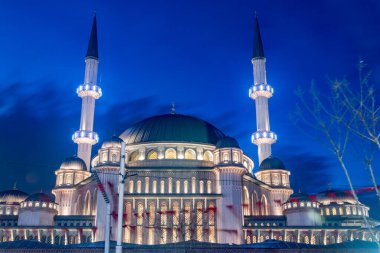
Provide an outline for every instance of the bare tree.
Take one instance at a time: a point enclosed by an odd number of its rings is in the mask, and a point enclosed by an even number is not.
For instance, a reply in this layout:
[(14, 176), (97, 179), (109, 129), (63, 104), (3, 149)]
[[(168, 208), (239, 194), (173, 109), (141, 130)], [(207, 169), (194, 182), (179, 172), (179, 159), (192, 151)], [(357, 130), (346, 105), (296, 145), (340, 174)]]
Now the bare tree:
[[(365, 166), (368, 170), (375, 190), (380, 200), (380, 195), (374, 172), (373, 163), (374, 154), (380, 151), (380, 136), (379, 125), (380, 107), (376, 100), (376, 93), (374, 87), (369, 82), (370, 72), (366, 71), (364, 62), (360, 60), (358, 65), (359, 77), (358, 85), (352, 85), (346, 80), (330, 80), (330, 93), (321, 95), (313, 83), (307, 93), (298, 88), (295, 95), (300, 99), (295, 114), (295, 119), (300, 120), (313, 129), (322, 133), (339, 162), (346, 176), (347, 180), (355, 198), (356, 194), (353, 188), (352, 182), (345, 163), (344, 158), (347, 148), (350, 144), (353, 149), (359, 140), (361, 143), (360, 147), (366, 147), (361, 149), (356, 153), (360, 153)], [(305, 116), (304, 110), (307, 114)]]
[[(345, 161), (347, 150), (350, 145), (354, 146), (358, 140), (366, 143), (370, 148), (364, 149), (363, 161), (368, 169), (378, 197), (380, 198), (372, 163), (375, 152), (380, 150), (379, 139), (380, 136), (378, 124), (380, 109), (377, 103), (374, 88), (369, 85), (368, 79), (370, 75), (369, 72), (364, 72), (364, 61), (359, 61), (359, 85), (353, 86), (346, 80), (330, 80), (330, 88), (328, 93), (322, 95), (312, 82), (310, 89), (306, 92), (298, 88), (295, 93), (299, 100), (294, 114), (292, 115), (298, 127), (300, 122), (314, 130), (313, 135), (315, 137), (315, 132), (320, 133), (322, 137), (321, 140), (328, 144), (329, 147), (337, 159), (344, 172), (352, 194), (358, 204), (359, 202), (357, 194), (353, 186), (352, 180)], [(365, 216), (364, 220), (368, 228), (372, 228)], [(303, 130), (305, 128), (299, 127)], [(369, 231), (373, 234), (372, 230)]]
[(343, 107), (346, 109), (353, 124), (348, 120), (344, 118), (342, 120), (342, 124), (350, 130), (355, 135), (361, 139), (369, 145), (369, 147), (364, 155), (364, 162), (370, 173), (371, 179), (378, 197), (380, 198), (380, 193), (376, 181), (373, 168), (373, 159), (375, 152), (380, 150), (380, 125), (378, 124), (380, 115), (380, 107), (376, 98), (376, 92), (373, 86), (369, 82), (370, 72), (365, 69), (366, 65), (363, 60), (360, 60), (358, 65), (359, 79), (359, 84), (357, 90), (345, 80), (342, 81), (336, 80), (332, 82), (332, 89), (333, 93), (341, 102)]

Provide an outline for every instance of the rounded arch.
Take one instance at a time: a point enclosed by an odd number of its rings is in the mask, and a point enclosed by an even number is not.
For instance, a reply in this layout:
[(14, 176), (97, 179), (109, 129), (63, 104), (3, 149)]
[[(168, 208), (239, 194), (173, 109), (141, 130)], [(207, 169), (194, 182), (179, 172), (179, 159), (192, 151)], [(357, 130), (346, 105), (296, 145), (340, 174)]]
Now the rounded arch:
[(266, 196), (263, 194), (261, 198), (261, 215), (268, 215), (269, 213), (268, 206), (268, 202)]
[(153, 160), (158, 159), (158, 152), (155, 150), (150, 150), (147, 154), (147, 159), (149, 160)]
[(260, 201), (258, 197), (258, 195), (256, 191), (254, 191), (252, 195), (252, 214), (255, 215), (259, 215), (260, 213), (260, 208), (259, 210), (260, 204), (259, 206)]
[(185, 159), (190, 160), (196, 160), (196, 152), (192, 149), (187, 149), (185, 152)]
[(91, 209), (91, 194), (89, 190), (86, 193), (84, 201), (84, 205), (83, 214), (86, 215), (90, 215)]
[(250, 211), (250, 199), (248, 190), (246, 186), (244, 186), (243, 189), (243, 215), (247, 215), (246, 216), (251, 214)]
[(207, 161), (213, 161), (213, 154), (209, 151), (205, 151), (203, 155), (204, 160)]
[(77, 197), (75, 205), (75, 214), (77, 215), (81, 215), (81, 210), (82, 212), (83, 208), (81, 205), (82, 201), (81, 199), (82, 197), (80, 193)]
[(134, 152), (130, 153), (129, 157), (129, 161), (138, 161), (139, 159), (139, 151), (135, 150), (137, 151), (132, 151)]
[(175, 159), (177, 158), (177, 154), (176, 150), (172, 148), (168, 148), (165, 152), (165, 159)]

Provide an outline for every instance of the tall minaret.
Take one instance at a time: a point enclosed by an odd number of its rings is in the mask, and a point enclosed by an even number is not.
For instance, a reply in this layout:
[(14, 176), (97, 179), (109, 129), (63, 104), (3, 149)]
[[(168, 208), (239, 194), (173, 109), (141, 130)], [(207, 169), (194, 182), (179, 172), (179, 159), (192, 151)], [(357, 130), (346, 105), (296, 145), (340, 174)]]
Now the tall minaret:
[(252, 60), (254, 76), (254, 84), (249, 91), (249, 95), (255, 102), (256, 111), (257, 131), (252, 134), (252, 142), (258, 146), (259, 165), (266, 158), (271, 155), (271, 145), (276, 142), (277, 136), (274, 132), (270, 131), (269, 113), (268, 106), (268, 100), (273, 94), (273, 88), (267, 83), (266, 74), (266, 58), (265, 58), (258, 20), (257, 16), (255, 16), (254, 50)]
[(88, 48), (85, 60), (85, 70), (84, 83), (77, 88), (77, 95), (82, 98), (82, 105), (81, 114), (80, 129), (73, 134), (72, 138), (74, 142), (78, 144), (77, 156), (86, 162), (87, 170), (90, 170), (91, 150), (92, 146), (98, 142), (98, 137), (97, 133), (93, 131), (95, 100), (101, 97), (102, 93), (101, 88), (97, 84), (98, 62), (99, 64), (98, 55), (97, 26), (95, 15), (93, 22)]

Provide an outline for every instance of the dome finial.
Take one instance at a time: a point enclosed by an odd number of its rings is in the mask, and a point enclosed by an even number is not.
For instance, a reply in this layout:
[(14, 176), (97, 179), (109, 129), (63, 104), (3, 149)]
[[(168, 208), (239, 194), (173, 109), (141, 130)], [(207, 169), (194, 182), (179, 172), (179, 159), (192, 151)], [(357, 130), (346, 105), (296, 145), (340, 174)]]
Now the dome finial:
[(172, 101), (171, 114), (176, 114), (176, 112), (175, 103), (173, 102)]
[(17, 190), (17, 182), (14, 182), (13, 190)]

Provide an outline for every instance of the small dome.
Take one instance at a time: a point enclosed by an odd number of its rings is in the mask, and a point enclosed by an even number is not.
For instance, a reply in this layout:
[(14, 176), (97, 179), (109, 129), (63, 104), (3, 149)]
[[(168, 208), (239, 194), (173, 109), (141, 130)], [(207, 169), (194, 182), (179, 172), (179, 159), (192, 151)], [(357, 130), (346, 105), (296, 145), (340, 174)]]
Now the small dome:
[(239, 148), (240, 150), (240, 147), (236, 139), (233, 138), (228, 136), (225, 136), (225, 137), (218, 141), (216, 145), (216, 148)]
[(295, 202), (311, 200), (311, 199), (308, 195), (304, 193), (298, 192), (299, 193), (294, 193), (290, 195), (287, 201), (288, 202)]
[(61, 170), (74, 170), (85, 171), (87, 170), (85, 162), (80, 158), (76, 156), (74, 156), (69, 158), (68, 158), (64, 160), (60, 167)]
[(28, 196), (28, 194), (22, 191), (20, 191), (16, 189), (12, 189), (12, 190), (1, 191), (0, 194), (0, 203), (13, 204), (19, 203), (25, 200)]
[(111, 139), (104, 142), (103, 143), (101, 147), (102, 148), (121, 148), (121, 144), (123, 141), (123, 140), (116, 136), (113, 136)]
[(260, 171), (265, 170), (277, 169), (286, 170), (284, 163), (278, 158), (273, 156), (269, 156), (269, 157), (263, 160), (260, 165), (259, 168)]
[(24, 201), (38, 201), (48, 203), (55, 203), (53, 199), (53, 198), (48, 195), (44, 193), (36, 193), (31, 195)]
[(317, 195), (317, 200), (325, 204), (329, 204), (333, 202), (344, 202), (352, 204), (356, 204), (357, 202), (354, 197), (350, 191), (346, 191), (330, 189), (319, 193)]

